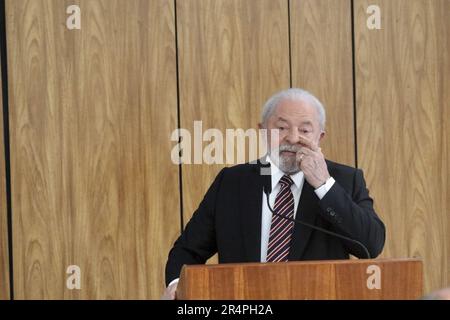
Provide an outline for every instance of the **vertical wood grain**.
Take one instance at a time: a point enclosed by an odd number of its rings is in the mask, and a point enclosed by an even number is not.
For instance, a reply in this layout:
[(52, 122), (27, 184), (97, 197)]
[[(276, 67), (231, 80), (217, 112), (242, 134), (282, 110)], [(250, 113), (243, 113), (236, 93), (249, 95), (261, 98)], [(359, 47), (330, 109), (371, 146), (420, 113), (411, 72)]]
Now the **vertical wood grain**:
[[(5, 165), (4, 131), (3, 122), (3, 97), (2, 74), (0, 68), (0, 300), (5, 300), (10, 299), (9, 274), (9, 257), (8, 238), (7, 217), (6, 188)], [(1, 59), (0, 61), (0, 67), (1, 65)]]
[[(450, 11), (450, 1), (445, 0), (427, 1), (415, 0), (379, 1), (356, 0), (354, 8), (355, 18), (357, 117), (358, 157), (360, 166), (365, 169), (367, 180), (375, 199), (376, 209), (386, 223), (387, 239), (384, 257), (421, 256), (424, 260), (425, 292), (450, 285), (450, 253), (449, 238), (450, 224), (449, 145), (450, 128), (449, 123), (450, 109), (450, 21), (447, 16)], [(382, 17), (382, 30), (369, 30), (366, 26), (366, 9), (371, 3), (380, 6)]]
[[(209, 128), (217, 128), (224, 134), (226, 128), (235, 129), (257, 128), (262, 106), (271, 95), (278, 91), (289, 87), (288, 16), (287, 0), (262, 0), (258, 1), (230, 0), (205, 1), (201, 0), (184, 0), (177, 2), (177, 10), (179, 54), (180, 102), (181, 126), (193, 132), (193, 121), (202, 120), (203, 131)], [(225, 165), (187, 164), (182, 166), (184, 223), (188, 221), (218, 172)], [(209, 143), (203, 143), (204, 148)]]
[[(8, 64), (10, 75), (10, 96), (12, 195), (14, 242), (14, 283), (17, 299), (47, 298), (54, 299), (160, 298), (164, 283), (164, 265), (169, 248), (179, 233), (179, 202), (178, 167), (170, 162), (170, 134), (176, 127), (176, 63), (173, 1), (122, 0), (74, 1), (46, 0), (8, 0), (7, 4)], [(66, 25), (66, 7), (75, 3), (81, 7), (81, 30), (67, 30)], [(66, 289), (66, 267), (73, 264), (80, 266), (82, 274), (81, 290)]]
[(291, 42), (292, 82), (293, 86), (304, 88), (316, 95), (325, 106), (327, 118), (325, 138), (321, 144), (324, 154), (328, 159), (353, 166), (355, 166), (353, 101), (352, 70), (351, 5), (349, 0), (290, 0)]

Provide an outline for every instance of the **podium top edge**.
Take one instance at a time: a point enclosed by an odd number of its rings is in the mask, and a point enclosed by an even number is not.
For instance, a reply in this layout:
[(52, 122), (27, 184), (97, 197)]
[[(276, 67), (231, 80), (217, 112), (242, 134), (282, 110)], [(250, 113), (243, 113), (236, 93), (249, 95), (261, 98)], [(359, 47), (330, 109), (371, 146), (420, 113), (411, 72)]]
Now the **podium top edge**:
[(296, 261), (269, 263), (254, 262), (232, 263), (210, 264), (184, 265), (183, 268), (193, 269), (206, 267), (211, 268), (227, 268), (239, 266), (245, 266), (249, 267), (254, 266), (262, 267), (266, 266), (271, 267), (271, 266), (283, 264), (288, 265), (320, 265), (353, 264), (381, 264), (398, 263), (415, 262), (422, 263), (424, 259), (420, 258), (382, 258), (378, 259), (353, 259), (331, 260), (318, 260)]

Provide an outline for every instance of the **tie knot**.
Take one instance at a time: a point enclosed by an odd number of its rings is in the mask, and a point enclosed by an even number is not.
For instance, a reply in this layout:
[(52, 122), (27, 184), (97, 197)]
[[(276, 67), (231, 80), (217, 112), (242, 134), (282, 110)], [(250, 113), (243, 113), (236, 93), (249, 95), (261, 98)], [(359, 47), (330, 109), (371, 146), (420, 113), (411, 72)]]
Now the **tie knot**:
[(282, 175), (284, 176), (280, 179), (279, 183), (280, 183), (282, 188), (285, 187), (289, 187), (294, 183), (290, 176), (286, 175)]

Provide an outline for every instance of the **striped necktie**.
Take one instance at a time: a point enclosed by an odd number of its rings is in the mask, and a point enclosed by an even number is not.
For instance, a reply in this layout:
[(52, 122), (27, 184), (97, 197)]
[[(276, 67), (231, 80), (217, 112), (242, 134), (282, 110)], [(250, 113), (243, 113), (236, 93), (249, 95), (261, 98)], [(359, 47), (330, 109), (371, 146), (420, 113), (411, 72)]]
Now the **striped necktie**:
[[(266, 262), (277, 262), (288, 261), (288, 257), (291, 243), (291, 238), (293, 230), (294, 222), (282, 218), (278, 216), (273, 215), (272, 218)], [(276, 197), (274, 211), (279, 214), (293, 219), (294, 213), (294, 198), (291, 189), (293, 182), (289, 176), (285, 175), (279, 181), (281, 188)]]

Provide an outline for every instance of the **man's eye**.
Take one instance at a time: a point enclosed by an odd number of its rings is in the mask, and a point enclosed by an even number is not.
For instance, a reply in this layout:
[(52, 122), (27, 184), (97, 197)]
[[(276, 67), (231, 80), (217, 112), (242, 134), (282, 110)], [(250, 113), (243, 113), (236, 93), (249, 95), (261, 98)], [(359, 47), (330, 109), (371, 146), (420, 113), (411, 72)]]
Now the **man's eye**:
[(278, 129), (281, 130), (285, 130), (287, 128), (283, 127), (279, 127)]
[(300, 131), (305, 134), (309, 133), (309, 130), (304, 129), (302, 130)]

